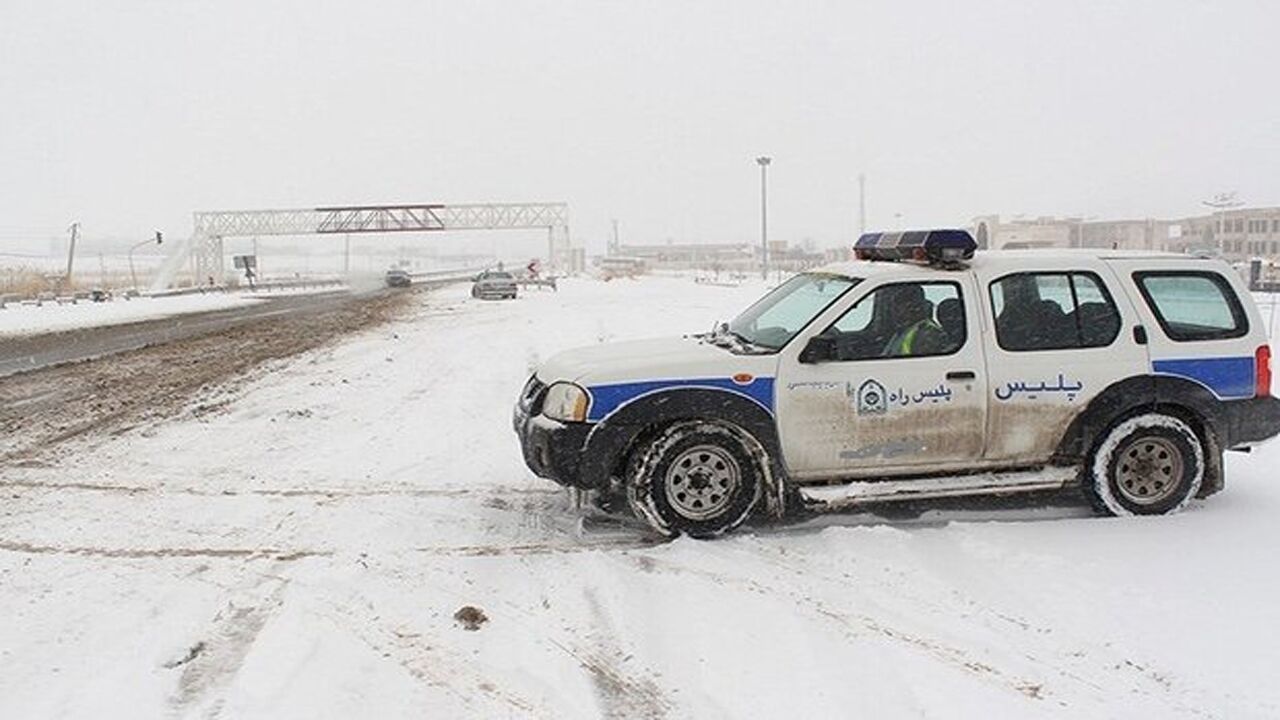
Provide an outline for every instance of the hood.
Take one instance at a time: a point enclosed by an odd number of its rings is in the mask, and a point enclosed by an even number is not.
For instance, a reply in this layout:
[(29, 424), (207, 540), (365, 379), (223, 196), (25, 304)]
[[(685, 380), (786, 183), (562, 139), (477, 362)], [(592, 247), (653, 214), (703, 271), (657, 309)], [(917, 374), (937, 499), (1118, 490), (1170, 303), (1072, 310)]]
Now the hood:
[(592, 384), (616, 380), (649, 379), (659, 375), (686, 374), (691, 365), (703, 365), (723, 371), (723, 365), (734, 359), (731, 352), (691, 337), (665, 337), (621, 342), (609, 342), (573, 348), (551, 356), (538, 370), (538, 378), (549, 384), (561, 379), (583, 384)]
[(634, 399), (665, 388), (694, 386), (722, 390), (749, 398), (771, 413), (773, 405), (773, 378), (778, 356), (737, 354), (690, 336), (673, 338), (601, 344), (567, 351), (554, 356), (539, 368), (536, 375), (542, 382), (573, 381), (585, 388), (591, 396), (587, 420), (593, 422), (605, 420), (614, 411)]
[(759, 366), (760, 356), (735, 355), (725, 348), (715, 346), (691, 336), (607, 343), (566, 350), (548, 359), (537, 371), (538, 378), (548, 384), (558, 381), (571, 381), (586, 385), (624, 381), (708, 375), (729, 375)]

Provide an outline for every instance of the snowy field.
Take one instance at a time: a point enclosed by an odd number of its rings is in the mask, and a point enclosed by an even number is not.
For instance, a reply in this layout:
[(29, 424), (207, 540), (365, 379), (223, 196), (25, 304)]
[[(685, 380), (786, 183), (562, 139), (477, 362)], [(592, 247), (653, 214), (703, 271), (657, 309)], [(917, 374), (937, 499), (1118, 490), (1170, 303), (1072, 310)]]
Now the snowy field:
[[(135, 429), (43, 466), (2, 469), (0, 516), (0, 717), (222, 717), (235, 718), (398, 717), (1280, 718), (1280, 586), (1275, 557), (1280, 547), (1280, 445), (1228, 458), (1227, 491), (1172, 518), (1096, 519), (1081, 507), (933, 512), (907, 524), (854, 513), (789, 527), (750, 527), (722, 541), (660, 543), (626, 526), (577, 534), (563, 495), (523, 467), (510, 421), (510, 409), (532, 362), (571, 345), (705, 329), (751, 302), (761, 288), (700, 286), (687, 279), (655, 278), (640, 281), (575, 281), (504, 304), (470, 300), (464, 286), (422, 296), (410, 318), (274, 367), (238, 393), (224, 412)], [(452, 616), (464, 604), (482, 608), (489, 622), (469, 633)]]
[(206, 294), (152, 298), (140, 297), (127, 300), (119, 298), (101, 304), (87, 301), (61, 305), (49, 302), (41, 306), (29, 305), (9, 305), (0, 310), (0, 337), (67, 331), (85, 327), (123, 324), (185, 314), (242, 307), (258, 301), (249, 297), (224, 293)]

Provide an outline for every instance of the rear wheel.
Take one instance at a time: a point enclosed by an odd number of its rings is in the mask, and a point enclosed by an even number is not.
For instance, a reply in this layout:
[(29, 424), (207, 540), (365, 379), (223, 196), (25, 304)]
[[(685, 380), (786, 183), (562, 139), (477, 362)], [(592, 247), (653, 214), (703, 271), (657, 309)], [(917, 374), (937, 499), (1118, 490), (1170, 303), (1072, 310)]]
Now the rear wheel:
[(673, 424), (632, 455), (627, 476), (627, 496), (633, 511), (660, 533), (670, 536), (684, 534), (700, 538), (712, 537), (733, 530), (746, 519), (761, 497), (761, 473), (758, 446), (745, 432), (727, 424), (693, 421)]
[(1205, 465), (1203, 444), (1194, 431), (1182, 419), (1163, 413), (1149, 413), (1123, 420), (1109, 430), (1096, 447), (1090, 461), (1085, 486), (1086, 493), (1099, 513), (1114, 515), (1149, 515), (1170, 513), (1181, 509), (1197, 494), (1203, 480)]

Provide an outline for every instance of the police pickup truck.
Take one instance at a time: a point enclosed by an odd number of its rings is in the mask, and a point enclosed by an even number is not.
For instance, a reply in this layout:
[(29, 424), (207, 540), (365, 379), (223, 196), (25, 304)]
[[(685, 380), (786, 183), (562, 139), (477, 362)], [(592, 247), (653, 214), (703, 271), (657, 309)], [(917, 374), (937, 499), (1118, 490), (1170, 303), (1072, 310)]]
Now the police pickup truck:
[(1264, 325), (1240, 277), (1222, 261), (1169, 254), (1087, 250), (979, 251), (963, 229), (864, 234), (854, 246), (856, 260), (794, 275), (735, 318), (711, 333), (659, 340), (604, 344), (561, 353), (540, 366), (522, 390), (513, 418), (527, 464), (536, 474), (565, 485), (620, 498), (661, 534), (706, 537), (732, 530), (754, 512), (777, 517), (796, 507), (820, 510), (900, 500), (1052, 490), (1077, 483), (1100, 514), (1166, 514), (1223, 489), (1223, 450), (1248, 448), (1280, 433), (1280, 401), (1271, 396), (1271, 354)]

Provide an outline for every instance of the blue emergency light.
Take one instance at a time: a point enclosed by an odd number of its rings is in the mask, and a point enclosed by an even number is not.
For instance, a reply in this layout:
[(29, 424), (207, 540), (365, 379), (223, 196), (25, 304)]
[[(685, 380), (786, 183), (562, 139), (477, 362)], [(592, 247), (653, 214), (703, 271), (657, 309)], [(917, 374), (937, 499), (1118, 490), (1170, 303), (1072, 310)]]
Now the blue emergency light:
[(977, 244), (967, 231), (960, 229), (938, 229), (932, 230), (870, 233), (863, 234), (854, 245), (855, 258), (862, 260), (901, 261), (907, 260), (948, 265), (959, 264), (973, 257)]

